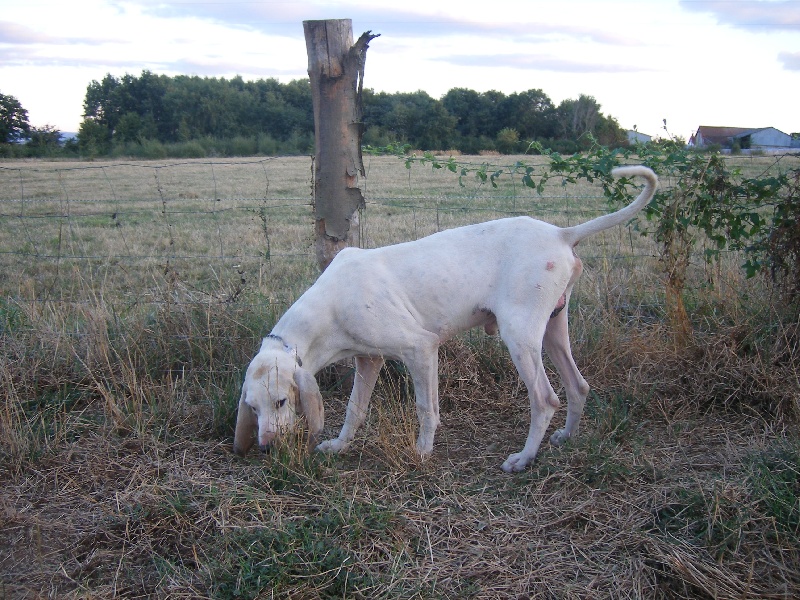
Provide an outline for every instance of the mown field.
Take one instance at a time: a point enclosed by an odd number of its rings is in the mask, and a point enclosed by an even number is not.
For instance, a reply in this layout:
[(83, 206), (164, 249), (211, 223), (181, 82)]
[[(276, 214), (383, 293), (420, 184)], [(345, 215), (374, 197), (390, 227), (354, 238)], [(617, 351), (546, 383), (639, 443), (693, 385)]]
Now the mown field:
[[(609, 231), (579, 246), (586, 269), (569, 306), (575, 359), (592, 388), (579, 437), (562, 448), (543, 447), (535, 463), (524, 473), (509, 476), (499, 469), (505, 457), (523, 446), (529, 418), (527, 394), (500, 340), (474, 330), (440, 349), (441, 424), (432, 458), (422, 461), (413, 452), (416, 422), (409, 381), (401, 364), (389, 364), (379, 384), (367, 423), (346, 456), (307, 455), (292, 439), (273, 453), (240, 459), (231, 453), (235, 408), (245, 367), (276, 318), (317, 276), (312, 247), (311, 160), (300, 158), (108, 163), (0, 161), (0, 598), (794, 598), (800, 596), (800, 329), (764, 278), (744, 279), (735, 254), (712, 266), (694, 260), (685, 299), (692, 320), (689, 339), (675, 336), (664, 313), (663, 278), (656, 245), (631, 227)], [(541, 195), (523, 186), (518, 175), (501, 176), (498, 188), (423, 165), (407, 168), (395, 157), (364, 157), (369, 176), (361, 183), (368, 203), (361, 219), (363, 245), (376, 246), (420, 237), (436, 230), (513, 214), (527, 214), (562, 225), (577, 223), (609, 210), (598, 187), (551, 180)], [(326, 435), (336, 435), (344, 418), (347, 366), (318, 374), (326, 401)], [(465, 162), (546, 164), (537, 157), (460, 157)], [(772, 161), (740, 157), (740, 168), (762, 173)], [(563, 424), (563, 408), (551, 427)]]

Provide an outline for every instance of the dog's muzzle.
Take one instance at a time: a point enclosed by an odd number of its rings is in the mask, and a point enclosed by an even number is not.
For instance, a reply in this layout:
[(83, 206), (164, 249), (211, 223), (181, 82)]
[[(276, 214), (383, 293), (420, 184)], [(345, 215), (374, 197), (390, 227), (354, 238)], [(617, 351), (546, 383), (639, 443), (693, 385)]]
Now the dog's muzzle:
[(259, 436), (258, 442), (258, 446), (261, 453), (266, 454), (270, 452), (276, 439), (278, 435), (277, 432), (270, 432)]

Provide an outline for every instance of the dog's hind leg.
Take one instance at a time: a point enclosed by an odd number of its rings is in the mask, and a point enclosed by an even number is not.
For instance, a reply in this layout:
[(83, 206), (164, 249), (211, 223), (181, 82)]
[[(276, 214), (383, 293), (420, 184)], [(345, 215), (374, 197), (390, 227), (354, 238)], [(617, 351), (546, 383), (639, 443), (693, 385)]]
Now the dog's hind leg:
[(556, 431), (550, 438), (550, 442), (555, 445), (561, 445), (568, 439), (577, 434), (581, 417), (590, 387), (578, 370), (571, 352), (568, 330), (567, 308), (548, 320), (543, 341), (544, 349), (556, 368), (564, 386), (568, 401), (567, 417), (565, 427)]
[(501, 325), (500, 330), (502, 335), (504, 330), (515, 333), (504, 338), (512, 359), (527, 387), (530, 401), (531, 417), (528, 436), (524, 448), (518, 453), (511, 454), (503, 464), (502, 469), (507, 472), (516, 472), (524, 470), (535, 458), (542, 440), (559, 403), (558, 399), (546, 375), (542, 361), (542, 343), (543, 331), (532, 330), (530, 335), (522, 338), (517, 334), (525, 328), (516, 329), (512, 326), (505, 328)]

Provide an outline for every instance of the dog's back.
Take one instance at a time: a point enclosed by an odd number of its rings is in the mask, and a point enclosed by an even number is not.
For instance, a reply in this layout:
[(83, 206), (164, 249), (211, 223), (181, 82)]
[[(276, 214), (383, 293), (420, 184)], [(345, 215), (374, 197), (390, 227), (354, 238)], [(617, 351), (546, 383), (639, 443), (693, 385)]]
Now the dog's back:
[(353, 332), (361, 341), (379, 348), (391, 345), (386, 336), (394, 337), (387, 331), (419, 326), (444, 340), (469, 328), (488, 324), (501, 306), (517, 303), (527, 307), (541, 305), (548, 314), (554, 309), (573, 272), (575, 260), (571, 250), (559, 239), (559, 227), (526, 217), (514, 217), (443, 231), (418, 240), (374, 249), (344, 248), (303, 297), (303, 306), (316, 305), (320, 311), (329, 312), (340, 329)]

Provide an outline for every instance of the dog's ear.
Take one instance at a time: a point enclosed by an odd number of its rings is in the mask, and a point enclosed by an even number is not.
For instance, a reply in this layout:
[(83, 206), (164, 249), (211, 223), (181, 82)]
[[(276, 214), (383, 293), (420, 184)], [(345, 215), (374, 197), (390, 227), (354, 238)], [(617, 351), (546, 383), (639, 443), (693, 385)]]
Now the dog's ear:
[(245, 402), (247, 386), (246, 380), (243, 386), (238, 408), (237, 418), (233, 446), (233, 450), (237, 455), (244, 456), (252, 446), (254, 442), (254, 434), (257, 427), (257, 420), (254, 411)]
[(299, 408), (305, 416), (308, 425), (309, 433), (309, 443), (312, 447), (315, 446), (324, 426), (324, 409), (321, 394), (314, 375), (310, 372), (302, 368), (298, 368), (295, 372), (294, 379), (298, 389), (299, 399)]

